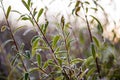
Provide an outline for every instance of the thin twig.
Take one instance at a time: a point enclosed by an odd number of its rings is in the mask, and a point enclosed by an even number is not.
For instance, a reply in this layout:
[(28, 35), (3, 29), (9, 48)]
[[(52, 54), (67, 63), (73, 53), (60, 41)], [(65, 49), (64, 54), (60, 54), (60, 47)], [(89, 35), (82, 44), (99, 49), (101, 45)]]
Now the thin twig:
[(42, 30), (41, 30), (39, 25), (31, 12), (32, 11), (29, 11), (31, 16), (32, 16), (33, 19), (38, 28), (41, 33), (43, 37), (43, 39), (49, 47), (52, 53), (52, 55), (51, 55), (57, 65), (58, 65), (56, 56), (54, 55), (54, 51), (52, 47), (46, 37)]
[[(88, 28), (90, 40), (91, 43), (93, 43), (92, 34), (90, 28), (90, 27), (88, 20), (86, 12), (85, 14), (83, 3), (82, 6), (84, 13), (86, 21), (87, 26)], [(95, 61), (98, 74), (99, 74), (99, 78), (101, 79), (100, 73), (99, 62), (98, 64), (98, 59), (99, 58), (95, 57)]]
[[(12, 31), (11, 27), (7, 18), (7, 15), (6, 15), (4, 7), (2, 1), (1, 2), (2, 8), (6, 21), (10, 31), (12, 39), (13, 39), (13, 42), (16, 48), (17, 52), (19, 52), (19, 47), (18, 49), (17, 43), (12, 32)], [(27, 73), (27, 68), (26, 68), (22, 58), (21, 56), (20, 59), (25, 70)], [(17, 54), (17, 53), (16, 52), (16, 54)]]
[(46, 73), (44, 74), (48, 75), (48, 73), (36, 64), (31, 60), (29, 58), (29, 61), (37, 67), (43, 72), (41, 73)]
[[(97, 56), (96, 58), (95, 56), (95, 60), (97, 71), (99, 74), (99, 78), (101, 78), (100, 74), (100, 70), (98, 60)], [(87, 24), (90, 37), (91, 43), (93, 43), (92, 35), (89, 24), (87, 19), (87, 15), (86, 17), (86, 20)]]
[(85, 15), (86, 22), (87, 26), (89, 32), (90, 42), (93, 43), (92, 34), (90, 28), (89, 21), (88, 23), (87, 15)]

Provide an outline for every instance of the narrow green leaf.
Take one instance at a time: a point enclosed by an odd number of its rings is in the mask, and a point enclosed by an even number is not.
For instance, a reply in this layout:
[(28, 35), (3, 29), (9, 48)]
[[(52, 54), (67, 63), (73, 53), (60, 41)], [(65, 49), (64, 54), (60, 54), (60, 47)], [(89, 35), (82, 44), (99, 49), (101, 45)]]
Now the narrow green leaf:
[(27, 71), (24, 76), (24, 80), (28, 80), (29, 78), (29, 73)]
[(103, 33), (103, 29), (101, 25), (99, 24), (98, 23), (97, 28), (100, 33)]
[(7, 28), (7, 26), (2, 26), (1, 28), (1, 32), (4, 32)]
[(83, 72), (81, 73), (79, 77), (80, 77), (81, 80), (84, 76), (85, 76), (89, 69), (88, 68)]
[(86, 8), (86, 13), (88, 13), (88, 8)]
[(80, 1), (77, 1), (75, 7), (78, 7), (80, 3)]
[(45, 9), (41, 8), (38, 13), (37, 20), (38, 23), (40, 17), (42, 14), (44, 10)]
[(7, 10), (6, 17), (7, 20), (8, 18), (11, 10), (11, 6), (9, 6)]
[(36, 49), (32, 48), (32, 55), (33, 57), (36, 53)]
[(60, 65), (61, 67), (62, 65), (62, 59), (58, 58), (57, 57), (58, 62)]
[(89, 70), (86, 75), (87, 78), (93, 74), (96, 70), (96, 68), (95, 67), (91, 67), (93, 68)]
[(97, 46), (98, 48), (100, 45), (98, 39), (94, 36), (93, 35), (93, 39), (95, 43)]
[(68, 49), (70, 49), (71, 45), (70, 45), (73, 40), (67, 39), (67, 40), (66, 44)]
[(11, 10), (11, 12), (13, 12), (17, 13), (21, 15), (23, 13), (18, 12), (20, 11), (15, 10)]
[(26, 16), (24, 13), (23, 15), (19, 15), (21, 16), (17, 19), (17, 21), (21, 20), (22, 17)]
[(30, 7), (31, 1), (32, 0), (28, 0), (27, 5), (28, 3), (29, 8)]
[(72, 64), (76, 64), (79, 63), (84, 62), (84, 59), (77, 58), (72, 60), (71, 61), (70, 63)]
[(97, 4), (103, 12), (105, 11), (103, 7), (102, 6)]
[(60, 49), (60, 47), (57, 47), (54, 53), (56, 54), (59, 53)]
[(49, 22), (47, 21), (46, 21), (43, 31), (45, 35)]
[(33, 16), (35, 16), (37, 13), (36, 8), (34, 8), (33, 12)]
[(31, 1), (30, 6), (33, 6), (33, 2), (32, 3)]
[(64, 53), (67, 53), (65, 50), (61, 51), (62, 50), (55, 52), (55, 54), (62, 53), (60, 54)]
[(14, 39), (9, 39), (7, 40), (3, 43), (0, 45), (4, 48), (8, 43), (13, 42), (13, 40)]
[(42, 67), (42, 68), (46, 69), (47, 67), (51, 65), (51, 66), (55, 66), (54, 61), (52, 59), (48, 59), (44, 64)]
[(88, 67), (94, 60), (93, 56), (89, 56), (91, 57), (86, 58), (83, 64), (84, 65)]
[(50, 58), (47, 62), (49, 63), (47, 64), (54, 66), (54, 61), (51, 59)]
[(91, 15), (91, 17), (97, 21), (98, 25), (97, 28), (98, 26), (98, 31), (100, 31), (100, 33), (103, 33), (103, 28), (99, 20), (95, 17)]
[(33, 37), (31, 41), (32, 49), (32, 56), (34, 56), (36, 52), (37, 47), (38, 49), (40, 37), (36, 36), (34, 37)]
[(43, 31), (44, 30), (44, 26), (46, 25), (42, 24), (41, 25), (39, 28)]
[(21, 27), (17, 27), (13, 32), (14, 35), (18, 30), (20, 30), (22, 28), (24, 28), (24, 26), (19, 26)]
[(28, 28), (28, 29), (24, 31), (23, 36), (27, 36), (25, 35), (29, 34), (30, 31), (34, 31), (33, 28)]
[(32, 18), (28, 15), (29, 19), (29, 20), (32, 24), (34, 27), (34, 22)]
[(91, 7), (92, 10), (97, 11), (98, 11), (98, 9), (93, 7)]
[(93, 57), (96, 58), (96, 53), (94, 44), (92, 42), (91, 47), (91, 49)]
[(113, 30), (112, 29), (113, 37), (113, 42), (115, 40), (116, 36), (117, 36), (115, 31)]
[(97, 2), (96, 1), (98, 0), (95, 0), (93, 1), (96, 6), (99, 6)]
[(46, 61), (43, 66), (44, 69), (46, 69), (49, 65), (47, 61)]
[(76, 9), (75, 8), (72, 10), (72, 13), (73, 15)]
[(46, 19), (46, 23), (41, 25), (40, 28), (44, 34), (46, 34), (47, 28), (49, 23)]
[(80, 7), (77, 7), (75, 11), (75, 15), (78, 16), (79, 16), (78, 13), (80, 11)]
[(66, 23), (65, 26), (66, 28), (70, 28), (71, 30), (70, 23), (71, 22)]
[(29, 18), (27, 17), (22, 17), (22, 20), (29, 20)]
[(23, 5), (26, 7), (28, 11), (30, 10), (28, 4), (23, 0), (22, 1)]
[(38, 36), (34, 36), (31, 41), (31, 45), (33, 45), (41, 38)]
[(34, 67), (30, 68), (29, 70), (29, 73), (32, 73), (38, 71), (45, 74), (42, 69), (41, 67), (41, 69), (37, 67), (32, 68)]
[(20, 55), (18, 54), (16, 54), (11, 63), (12, 67), (13, 66)]
[(35, 71), (39, 71), (40, 70), (37, 66), (37, 68), (33, 68), (29, 69), (29, 73), (31, 73)]
[(87, 1), (83, 2), (86, 4), (91, 4)]
[(40, 53), (36, 54), (36, 57), (38, 65), (40, 68), (42, 65), (42, 58), (40, 54), (38, 54)]
[(57, 43), (60, 38), (60, 36), (58, 35), (53, 38), (52, 47), (54, 48), (57, 44)]
[(32, 24), (33, 26), (34, 24), (34, 23), (32, 19), (29, 15), (21, 15), (18, 20), (20, 19), (23, 20), (29, 20)]
[(61, 17), (61, 21), (62, 31), (64, 29), (65, 21), (65, 20), (64, 16)]
[(20, 45), (20, 51), (23, 51), (25, 44), (22, 42)]

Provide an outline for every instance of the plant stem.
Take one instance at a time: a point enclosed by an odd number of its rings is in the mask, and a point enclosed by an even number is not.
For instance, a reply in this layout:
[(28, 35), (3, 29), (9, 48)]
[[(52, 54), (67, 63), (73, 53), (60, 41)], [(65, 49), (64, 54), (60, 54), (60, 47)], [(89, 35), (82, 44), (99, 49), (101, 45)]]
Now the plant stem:
[[(92, 34), (90, 28), (89, 22), (88, 21), (87, 14), (85, 13), (83, 4), (82, 2), (82, 6), (84, 13), (87, 26), (89, 32), (90, 42), (93, 43)], [(97, 71), (99, 75), (100, 80), (101, 78), (100, 73), (99, 62), (98, 64), (98, 59), (95, 55), (95, 60)]]
[(29, 11), (31, 16), (32, 16), (33, 19), (38, 28), (41, 33), (43, 37), (43, 39), (49, 47), (52, 53), (52, 55), (51, 55), (57, 65), (58, 65), (56, 56), (54, 55), (54, 51), (52, 47), (46, 37), (42, 30), (41, 30), (39, 25), (35, 19), (31, 11)]
[[(19, 52), (19, 47), (18, 49), (17, 43), (12, 32), (12, 31), (11, 27), (7, 18), (7, 15), (6, 15), (4, 7), (2, 1), (1, 2), (2, 8), (6, 21), (10, 31), (12, 39), (13, 39), (13, 42), (16, 48), (17, 52)], [(24, 68), (24, 69), (27, 73), (27, 68), (26, 68), (22, 58), (21, 56), (20, 59)]]
[(29, 58), (29, 61), (39, 68), (42, 72), (42, 73), (46, 73), (44, 74), (48, 75), (46, 71), (45, 71), (40, 67), (31, 60)]
[[(89, 24), (87, 17), (87, 15), (85, 15), (87, 25), (88, 29), (91, 42), (92, 44), (93, 42), (92, 35)], [(98, 59), (99, 58), (95, 57), (95, 61), (98, 74), (99, 74), (99, 78), (101, 78), (100, 74), (100, 70), (99, 66)]]
[[(92, 35), (89, 24), (87, 17), (87, 15), (85, 15), (87, 25), (88, 29), (91, 42), (92, 44), (93, 42)], [(99, 78), (101, 78), (100, 74), (100, 70), (99, 66), (98, 59), (99, 58), (95, 57), (95, 61), (98, 74), (99, 74)]]
[(92, 34), (90, 28), (89, 21), (88, 23), (87, 15), (85, 15), (86, 22), (87, 26), (89, 32), (90, 42), (93, 43)]

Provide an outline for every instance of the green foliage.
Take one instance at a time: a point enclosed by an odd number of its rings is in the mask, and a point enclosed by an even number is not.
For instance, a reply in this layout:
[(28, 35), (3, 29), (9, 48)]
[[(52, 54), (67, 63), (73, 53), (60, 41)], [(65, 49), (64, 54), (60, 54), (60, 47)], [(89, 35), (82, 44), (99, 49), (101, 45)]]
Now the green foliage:
[(81, 1), (77, 1), (75, 5), (75, 7), (72, 11), (72, 15), (75, 11), (75, 15), (78, 16), (79, 16), (78, 13), (79, 12), (81, 7), (79, 6), (81, 3)]
[(72, 60), (71, 59), (71, 64), (75, 65), (74, 64), (85, 62), (83, 61), (85, 60), (78, 58), (77, 58)]
[(91, 49), (93, 57), (96, 58), (96, 53), (94, 44), (92, 42), (91, 47)]
[(6, 26), (2, 26), (1, 28), (1, 32), (4, 32), (6, 30)]
[(9, 15), (10, 14), (11, 8), (11, 7), (10, 5), (7, 10), (6, 17), (7, 20)]
[[(88, 21), (88, 17), (92, 17), (98, 24), (97, 29), (99, 30), (94, 34), (98, 33), (102, 33), (97, 35), (104, 37), (103, 36), (102, 34), (104, 30), (102, 25), (97, 17), (92, 16), (94, 15), (88, 16), (89, 9), (92, 9), (98, 12), (99, 8), (88, 8), (88, 5), (91, 6), (91, 3), (88, 1), (83, 1), (85, 2), (80, 1), (76, 1), (74, 5), (74, 7), (71, 14), (75, 14), (75, 17), (80, 17), (79, 11), (83, 12), (83, 13), (85, 20), (84, 20), (87, 25), (85, 29), (89, 29), (87, 30), (90, 31), (85, 34), (83, 28), (83, 31), (75, 28), (73, 25), (71, 28), (71, 23), (66, 20), (64, 16), (61, 17), (60, 21), (56, 22), (55, 32), (49, 32), (54, 28), (49, 27), (49, 23), (48, 19), (45, 19), (46, 23), (39, 24), (39, 21), (42, 15), (42, 14), (46, 13), (44, 8), (40, 8), (37, 12), (38, 8), (33, 8), (33, 4), (32, 0), (22, 0), (22, 2), (26, 9), (28, 10), (29, 14), (23, 14), (18, 11), (14, 10), (13, 12), (19, 13), (20, 15), (21, 16), (17, 19), (19, 20), (28, 21), (26, 20), (30, 21), (35, 31), (36, 35), (30, 40), (30, 44), (31, 46), (30, 50), (24, 50), (26, 44), (17, 42), (14, 35), (22, 28), (25, 26), (21, 26), (17, 28), (13, 31), (12, 30), (8, 20), (10, 12), (12, 11), (10, 5), (7, 10), (7, 13), (4, 13), (5, 16), (7, 21), (7, 25), (9, 26), (11, 32), (10, 33), (12, 34), (11, 39), (9, 39), (5, 41), (0, 46), (0, 52), (2, 52), (2, 48), (6, 48), (4, 47), (12, 41), (14, 45), (10, 46), (12, 47), (16, 47), (13, 53), (15, 53), (14, 55), (10, 54), (8, 57), (8, 61), (10, 62), (10, 66), (11, 70), (8, 77), (9, 80), (13, 80), (13, 78), (19, 80), (34, 80), (32, 79), (39, 80), (90, 80), (96, 80), (103, 79), (105, 78), (110, 80), (119, 79), (120, 74), (119, 73), (120, 71), (119, 64), (117, 64), (117, 58), (115, 54), (115, 47), (110, 43), (101, 41), (98, 37), (94, 36), (93, 35), (90, 24), (94, 24), (94, 21), (93, 23), (89, 23)], [(7, 29), (6, 25), (1, 27), (1, 32), (5, 32)], [(93, 1), (96, 6), (98, 5), (97, 0), (93, 0)], [(30, 29), (25, 30), (26, 35), (28, 33)], [(16, 77), (16, 72), (17, 74), (19, 73), (21, 75), (17, 76)], [(2, 5), (3, 10), (4, 12), (4, 6)], [(89, 36), (91, 37), (87, 37), (87, 33)], [(78, 55), (82, 54), (82, 56)], [(74, 32), (75, 29), (75, 34)]]
[(36, 57), (39, 68), (40, 67), (42, 66), (42, 58), (40, 54), (37, 54)]
[(11, 65), (14, 65), (17, 59), (17, 58), (21, 55), (17, 54), (16, 55), (13, 60), (12, 59)]
[(56, 47), (58, 40), (59, 42), (60, 37), (61, 36), (57, 35), (53, 38), (52, 46), (53, 48)]
[(3, 48), (8, 44), (11, 42), (14, 42), (12, 41), (14, 40), (11, 39), (7, 40), (3, 43), (1, 45)]
[(41, 8), (38, 13), (37, 20), (38, 23), (39, 19), (42, 14), (44, 9), (42, 8)]
[(33, 57), (36, 53), (36, 49), (39, 47), (39, 43), (40, 37), (39, 36), (37, 36), (33, 37), (33, 39), (31, 40), (32, 50), (32, 55)]
[(49, 23), (46, 19), (46, 23), (41, 25), (42, 26), (38, 29), (42, 30), (43, 33), (46, 34), (47, 28)]
[(94, 35), (93, 38), (93, 39), (97, 47), (100, 47), (100, 44), (98, 40)]
[(22, 2), (28, 11), (29, 9), (30, 11), (30, 5), (29, 7), (30, 3), (30, 0), (28, 0), (28, 4), (23, 0), (22, 1)]
[(64, 16), (61, 17), (61, 21), (62, 31), (64, 29), (65, 21)]
[(24, 80), (29, 80), (29, 73), (26, 72), (24, 76)]
[(92, 16), (90, 16), (98, 22), (98, 26), (97, 27), (99, 32), (102, 33), (103, 33), (103, 29), (101, 23), (100, 22), (96, 17)]

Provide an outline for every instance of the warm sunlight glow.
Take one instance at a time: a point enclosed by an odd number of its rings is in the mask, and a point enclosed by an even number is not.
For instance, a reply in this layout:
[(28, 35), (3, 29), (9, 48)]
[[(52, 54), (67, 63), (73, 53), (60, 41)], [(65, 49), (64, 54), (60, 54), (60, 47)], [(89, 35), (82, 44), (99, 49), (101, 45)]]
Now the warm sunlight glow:
[[(54, 17), (60, 13), (61, 14), (65, 16), (65, 18), (68, 18), (69, 16), (65, 14), (71, 14), (71, 13), (70, 9), (74, 7), (73, 6), (69, 7), (68, 6), (71, 0), (35, 0), (34, 3), (34, 5), (33, 6), (38, 8), (45, 7), (49, 8), (47, 15), (49, 16), (49, 20), (51, 21), (56, 19), (53, 19)], [(111, 33), (111, 32), (114, 28), (117, 33), (118, 33), (117, 36), (118, 37), (120, 38), (120, 30), (119, 26), (120, 28), (119, 22), (120, 24), (120, 14), (119, 16), (120, 10), (119, 11), (120, 5), (119, 6), (120, 1), (118, 0), (112, 0), (112, 2), (109, 0), (100, 0), (100, 4), (102, 5), (109, 17), (109, 21), (110, 21), (109, 25), (106, 26), (108, 26), (106, 30), (108, 30), (103, 34), (108, 35), (106, 34)], [(26, 10), (21, 2), (21, 0), (3, 0), (4, 5), (6, 8), (10, 5), (11, 5), (13, 10), (17, 10), (23, 13), (27, 13), (27, 10)], [(10, 17), (14, 20), (18, 15), (14, 14), (15, 15)], [(0, 15), (3, 14), (1, 10), (0, 11)], [(114, 22), (116, 23), (113, 23)]]

